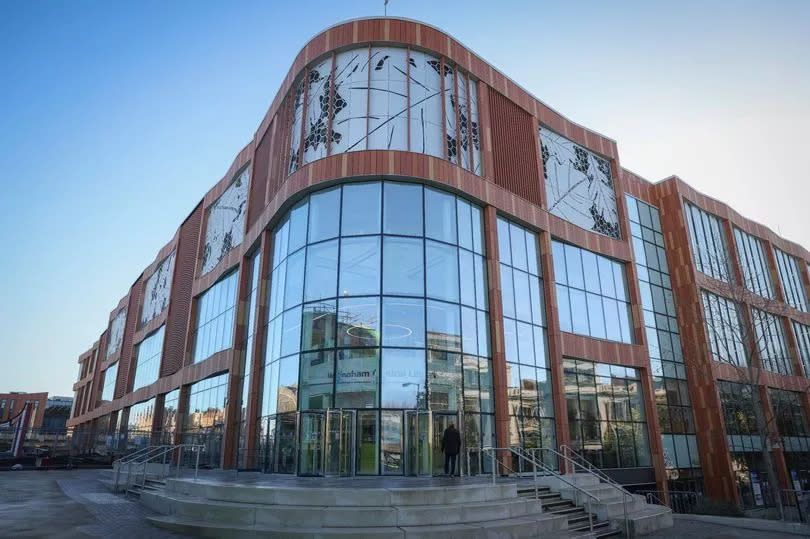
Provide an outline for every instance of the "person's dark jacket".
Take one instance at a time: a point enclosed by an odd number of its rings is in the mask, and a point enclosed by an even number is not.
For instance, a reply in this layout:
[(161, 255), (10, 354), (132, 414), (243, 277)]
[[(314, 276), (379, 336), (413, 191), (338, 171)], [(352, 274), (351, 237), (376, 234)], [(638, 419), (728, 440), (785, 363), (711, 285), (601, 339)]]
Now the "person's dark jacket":
[(461, 443), (459, 431), (457, 429), (448, 427), (443, 434), (442, 443), (441, 443), (443, 452), (448, 455), (457, 455), (460, 450)]

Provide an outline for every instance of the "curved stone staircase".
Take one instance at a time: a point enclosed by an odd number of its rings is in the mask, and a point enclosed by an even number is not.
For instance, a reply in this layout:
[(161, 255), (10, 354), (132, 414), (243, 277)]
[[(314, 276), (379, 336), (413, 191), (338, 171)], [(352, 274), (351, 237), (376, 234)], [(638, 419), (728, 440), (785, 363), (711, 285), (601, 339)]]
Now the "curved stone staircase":
[(309, 538), (320, 537), (366, 538), (388, 537), (405, 538), (449, 538), (605, 537), (618, 534), (607, 520), (595, 520), (594, 534), (590, 534), (586, 511), (545, 486), (541, 493), (544, 497), (539, 504), (535, 498), (533, 486), (529, 495), (512, 482), (495, 484), (485, 483), (460, 484), (456, 486), (387, 488), (315, 487), (296, 487), (226, 483), (201, 480), (167, 479), (164, 491), (146, 490), (140, 493), (141, 502), (162, 515), (148, 518), (154, 525), (187, 534), (205, 537), (237, 537)]

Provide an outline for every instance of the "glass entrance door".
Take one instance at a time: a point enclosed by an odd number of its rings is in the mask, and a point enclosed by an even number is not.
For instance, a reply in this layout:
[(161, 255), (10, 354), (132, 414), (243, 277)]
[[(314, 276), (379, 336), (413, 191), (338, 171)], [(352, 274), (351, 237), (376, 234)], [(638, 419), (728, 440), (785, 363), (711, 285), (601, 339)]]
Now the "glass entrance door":
[(459, 430), (462, 443), (456, 462), (456, 474), (461, 473), (465, 450), (464, 445), (464, 437), (461, 433), (458, 413), (449, 413), (433, 412), (432, 417), (432, 471), (433, 475), (443, 475), (445, 458), (442, 448), (442, 439), (445, 431), (452, 423), (458, 431)]
[(319, 476), (324, 475), (324, 458), (325, 454), (324, 450), (326, 426), (326, 414), (322, 412), (302, 412), (300, 416), (299, 461), (299, 475), (306, 476)]
[(431, 447), (431, 412), (410, 410), (405, 412), (406, 423), (405, 438), (405, 475), (418, 476), (431, 476), (431, 462), (432, 458)]
[(354, 410), (328, 410), (326, 419), (327, 423), (325, 475), (330, 476), (354, 476), (355, 450), (354, 441), (356, 437), (355, 427), (356, 423), (355, 419), (356, 415)]

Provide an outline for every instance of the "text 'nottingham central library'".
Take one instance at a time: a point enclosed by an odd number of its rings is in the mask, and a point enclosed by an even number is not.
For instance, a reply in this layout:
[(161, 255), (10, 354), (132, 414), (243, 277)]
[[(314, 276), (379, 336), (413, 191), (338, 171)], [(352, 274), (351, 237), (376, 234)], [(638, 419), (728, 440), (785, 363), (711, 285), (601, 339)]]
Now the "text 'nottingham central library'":
[[(461, 472), (472, 475), (491, 472), (487, 447), (572, 448), (621, 483), (633, 488), (691, 490), (748, 506), (764, 505), (761, 484), (771, 481), (789, 489), (810, 487), (810, 379), (810, 252), (671, 176), (654, 184), (621, 167), (616, 141), (567, 120), (444, 32), (420, 23), (390, 18), (349, 21), (317, 34), (299, 53), (253, 137), (112, 310), (98, 341), (82, 354), (70, 426), (85, 452), (117, 454), (154, 443), (202, 443), (202, 466), (308, 476), (423, 476), (443, 473), (440, 437), (451, 422), (462, 432)], [(755, 361), (763, 407), (772, 416), (774, 478), (766, 472), (741, 367)], [(750, 328), (759, 345), (751, 355), (730, 329)]]

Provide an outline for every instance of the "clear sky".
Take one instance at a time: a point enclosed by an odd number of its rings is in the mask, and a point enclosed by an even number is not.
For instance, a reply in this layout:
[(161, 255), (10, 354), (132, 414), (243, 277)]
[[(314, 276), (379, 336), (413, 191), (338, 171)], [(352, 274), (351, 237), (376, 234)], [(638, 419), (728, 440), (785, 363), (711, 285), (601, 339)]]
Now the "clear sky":
[[(105, 330), (109, 313), (206, 191), (222, 176), (238, 151), (249, 142), (297, 52), (313, 34), (347, 18), (383, 14), (383, 0), (350, 2), (77, 1), (73, 2), (7, 0), (0, 3), (0, 321), (0, 391), (44, 391), (69, 396), (78, 371), (77, 358)], [(790, 239), (810, 247), (810, 181), (806, 164), (810, 118), (810, 1), (568, 1), (508, 2), (391, 0), (388, 14), (422, 20), (449, 32), (529, 91), (572, 120), (617, 140), (622, 165), (653, 181), (674, 174)]]

